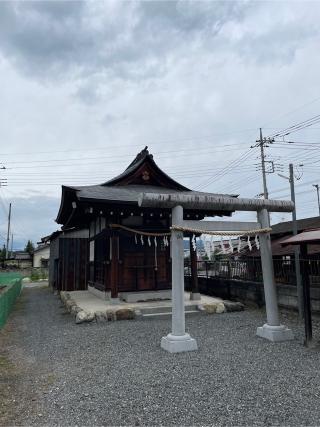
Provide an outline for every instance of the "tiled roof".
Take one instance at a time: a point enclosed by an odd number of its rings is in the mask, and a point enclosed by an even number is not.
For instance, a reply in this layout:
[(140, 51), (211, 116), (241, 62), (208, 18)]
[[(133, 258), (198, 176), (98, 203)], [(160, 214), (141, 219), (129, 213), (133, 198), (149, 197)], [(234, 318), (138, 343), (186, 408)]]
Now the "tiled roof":
[[(319, 228), (320, 228), (320, 216), (315, 216), (317, 217), (313, 217), (301, 219), (297, 220), (297, 223), (298, 231), (302, 231), (310, 229)], [(285, 221), (287, 222), (283, 222), (276, 224), (272, 225), (272, 230), (271, 235), (277, 234), (288, 233), (292, 233), (292, 221)]]

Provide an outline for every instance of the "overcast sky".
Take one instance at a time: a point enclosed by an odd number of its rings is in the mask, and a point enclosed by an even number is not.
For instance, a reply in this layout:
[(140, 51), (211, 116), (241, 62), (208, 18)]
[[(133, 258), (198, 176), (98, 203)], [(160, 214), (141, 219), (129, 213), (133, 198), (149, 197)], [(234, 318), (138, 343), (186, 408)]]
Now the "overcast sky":
[[(0, 171), (0, 177), (8, 179), (8, 187), (1, 187), (0, 233), (1, 245), (6, 232), (6, 213), (9, 201), (13, 203), (13, 228), (15, 248), (20, 248), (28, 237), (35, 241), (59, 227), (54, 221), (59, 207), (61, 185), (83, 185), (103, 182), (122, 171), (146, 144), (158, 163), (166, 172), (190, 188), (253, 197), (262, 191), (261, 175), (257, 169), (259, 150), (250, 148), (258, 137), (261, 126), (265, 136), (319, 114), (320, 106), (319, 74), (320, 70), (320, 2), (249, 1), (237, 2), (166, 1), (156, 2), (92, 1), (88, 2), (66, 1), (5, 2), (0, 1), (0, 136), (1, 140), (0, 161), (7, 169)], [(316, 193), (311, 183), (318, 183), (319, 148), (311, 143), (320, 143), (320, 122), (304, 131), (291, 134), (286, 140), (305, 142), (310, 145), (275, 145), (267, 149), (268, 159), (281, 165), (286, 176), (289, 162), (306, 165), (297, 169), (297, 196), (298, 218), (318, 215)], [(288, 181), (274, 174), (268, 176), (269, 196), (289, 198)], [(287, 214), (274, 214), (273, 223), (288, 218)], [(251, 214), (237, 217), (253, 218)]]

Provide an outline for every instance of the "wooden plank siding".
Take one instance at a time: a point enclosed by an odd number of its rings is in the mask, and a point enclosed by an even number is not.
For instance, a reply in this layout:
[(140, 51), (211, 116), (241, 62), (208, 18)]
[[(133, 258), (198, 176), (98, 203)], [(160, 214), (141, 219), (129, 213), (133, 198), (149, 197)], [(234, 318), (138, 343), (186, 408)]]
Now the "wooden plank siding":
[(57, 289), (65, 291), (83, 290), (87, 289), (87, 270), (88, 248), (88, 243), (87, 239), (79, 238), (59, 238), (59, 257), (58, 266), (55, 267), (55, 273), (58, 277), (56, 279)]

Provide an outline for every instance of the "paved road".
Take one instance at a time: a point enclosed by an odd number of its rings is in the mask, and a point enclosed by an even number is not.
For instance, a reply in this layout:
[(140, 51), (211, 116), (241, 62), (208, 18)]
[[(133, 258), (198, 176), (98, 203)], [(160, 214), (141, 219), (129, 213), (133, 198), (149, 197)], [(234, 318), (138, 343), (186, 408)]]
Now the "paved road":
[(293, 318), (284, 320), (291, 322), (300, 339), (289, 343), (273, 344), (254, 336), (255, 328), (263, 323), (264, 315), (261, 311), (250, 311), (217, 315), (197, 315), (187, 320), (190, 333), (197, 338), (200, 350), (196, 352), (174, 355), (168, 354), (159, 348), (160, 337), (170, 331), (170, 321), (154, 319), (76, 325), (70, 315), (66, 314), (58, 298), (47, 289), (32, 288), (24, 290), (23, 296), (4, 331), (0, 332), (0, 356), (8, 358), (14, 363), (0, 382), (3, 394), (10, 391), (0, 425), (64, 425), (223, 425), (320, 425), (320, 350), (306, 350), (301, 344), (301, 331)]

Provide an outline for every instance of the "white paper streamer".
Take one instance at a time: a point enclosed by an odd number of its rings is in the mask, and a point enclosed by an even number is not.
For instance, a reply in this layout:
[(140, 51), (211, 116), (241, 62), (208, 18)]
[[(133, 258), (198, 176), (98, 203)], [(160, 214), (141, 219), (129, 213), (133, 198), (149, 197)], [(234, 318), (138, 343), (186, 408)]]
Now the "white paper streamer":
[(222, 235), (220, 239), (221, 241), (221, 248), (223, 253), (225, 254), (226, 253), (226, 249), (224, 245)]
[(259, 251), (260, 245), (259, 238), (257, 234), (255, 237), (255, 241), (256, 247)]
[(154, 237), (154, 244), (156, 248), (157, 246), (157, 239), (158, 238)]
[(137, 235), (135, 233), (135, 242), (136, 246), (138, 242), (137, 239)]
[(213, 236), (211, 236), (211, 240), (210, 243), (211, 247), (211, 251), (214, 255), (215, 249), (215, 244), (213, 238)]
[(141, 235), (140, 240), (141, 240), (141, 244), (144, 245), (144, 242), (143, 235)]
[(195, 252), (197, 250), (196, 239), (195, 235), (193, 233), (192, 240), (192, 245)]
[(249, 250), (252, 251), (252, 245), (250, 240), (250, 236), (248, 236), (247, 242)]
[(241, 238), (239, 235), (238, 241), (238, 245), (237, 250), (239, 254), (241, 251)]
[(150, 236), (148, 236), (148, 245), (151, 246)]
[(229, 242), (230, 252), (233, 253), (233, 245), (231, 237), (229, 237)]
[(211, 242), (208, 240), (206, 240), (205, 243), (205, 251), (209, 260), (211, 260)]

